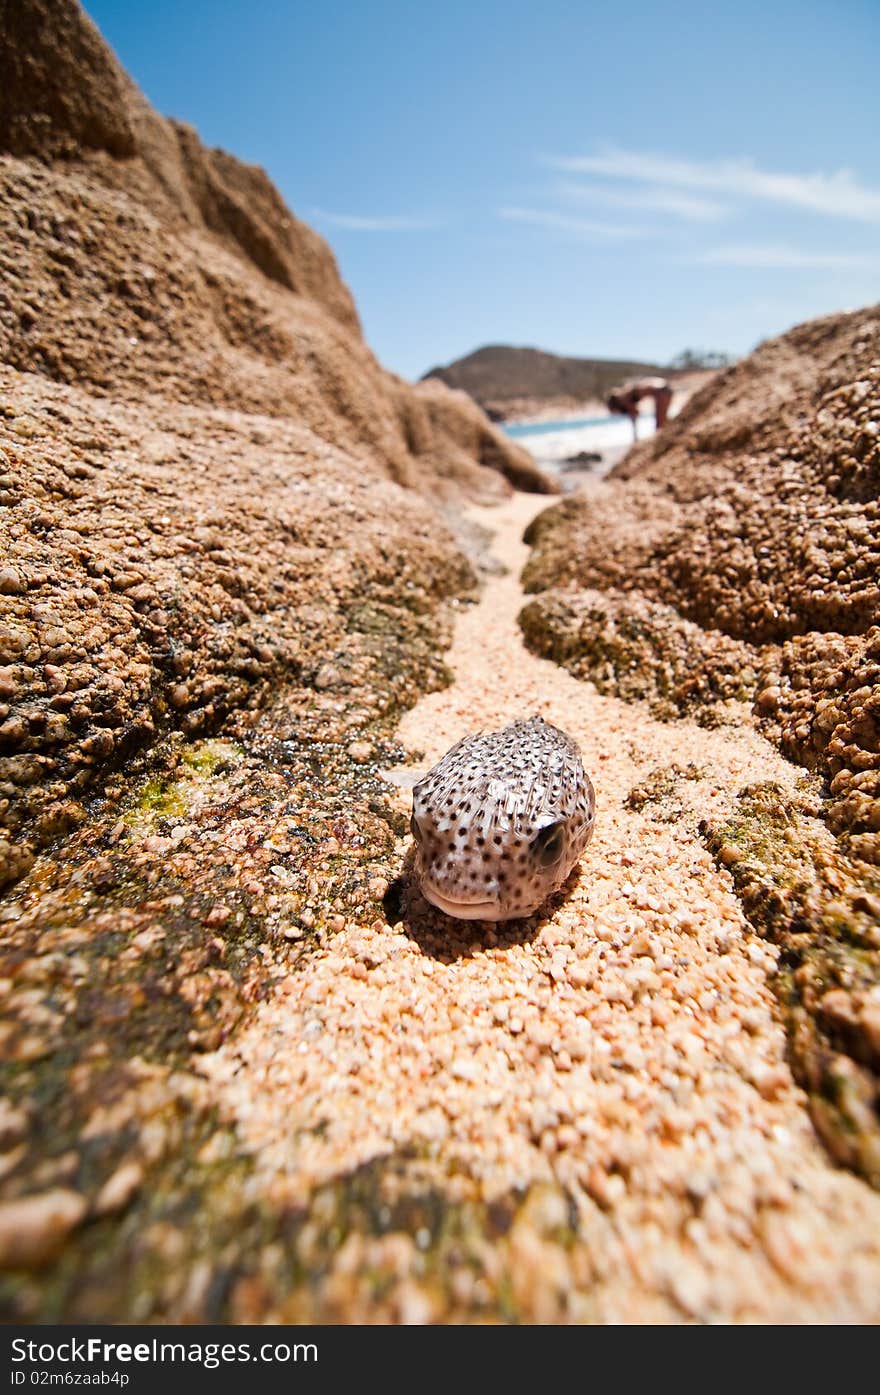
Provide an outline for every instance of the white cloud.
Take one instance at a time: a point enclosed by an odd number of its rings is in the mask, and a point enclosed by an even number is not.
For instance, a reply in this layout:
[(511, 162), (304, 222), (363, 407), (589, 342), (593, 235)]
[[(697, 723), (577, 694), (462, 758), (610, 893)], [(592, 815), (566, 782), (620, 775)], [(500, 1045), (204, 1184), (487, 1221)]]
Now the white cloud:
[(583, 236), (604, 238), (612, 240), (627, 240), (653, 236), (657, 230), (651, 228), (609, 224), (553, 211), (514, 207), (504, 207), (498, 210), (498, 216), (505, 221), (524, 223), (574, 233)]
[(581, 203), (598, 204), (615, 207), (646, 210), (672, 215), (689, 221), (712, 222), (725, 218), (731, 212), (728, 206), (715, 200), (662, 187), (634, 190), (611, 189), (591, 184), (562, 183), (556, 185), (555, 192), (560, 197)]
[(437, 222), (427, 219), (404, 216), (375, 216), (333, 213), (319, 208), (314, 208), (309, 211), (313, 217), (333, 226), (349, 230), (375, 232), (415, 231), (431, 229), (438, 226)]
[(781, 244), (737, 244), (717, 247), (699, 254), (694, 259), (700, 263), (755, 268), (830, 270), (871, 270), (880, 271), (880, 255), (840, 252), (817, 252)]
[(647, 184), (716, 192), (729, 196), (770, 202), (852, 220), (880, 223), (880, 190), (862, 184), (851, 171), (843, 169), (829, 174), (816, 172), (809, 174), (775, 172), (759, 169), (750, 158), (726, 159), (704, 162), (608, 147), (594, 156), (549, 156), (547, 162), (552, 168), (572, 174), (588, 174), (637, 181)]

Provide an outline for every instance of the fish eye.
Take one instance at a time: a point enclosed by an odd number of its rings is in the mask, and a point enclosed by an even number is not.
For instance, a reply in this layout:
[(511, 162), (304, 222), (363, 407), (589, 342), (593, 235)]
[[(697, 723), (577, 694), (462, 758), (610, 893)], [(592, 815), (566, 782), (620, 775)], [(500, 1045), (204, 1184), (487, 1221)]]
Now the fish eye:
[(413, 836), (417, 841), (421, 841), (422, 833), (414, 813), (410, 817), (410, 829)]
[(564, 846), (564, 824), (561, 820), (542, 828), (531, 842), (530, 849), (540, 866), (547, 867), (551, 866), (558, 861), (562, 854)]

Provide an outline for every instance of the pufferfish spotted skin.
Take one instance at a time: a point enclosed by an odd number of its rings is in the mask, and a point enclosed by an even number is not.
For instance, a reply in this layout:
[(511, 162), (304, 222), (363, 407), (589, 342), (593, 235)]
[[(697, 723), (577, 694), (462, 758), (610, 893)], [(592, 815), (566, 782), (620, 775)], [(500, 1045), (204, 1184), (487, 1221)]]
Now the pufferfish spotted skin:
[(499, 921), (530, 915), (564, 882), (591, 839), (595, 814), (595, 794), (575, 742), (564, 732), (536, 715), (491, 733), (479, 733), (462, 738), (414, 787), (411, 827), (416, 844), (415, 875), (425, 898), (451, 917)]

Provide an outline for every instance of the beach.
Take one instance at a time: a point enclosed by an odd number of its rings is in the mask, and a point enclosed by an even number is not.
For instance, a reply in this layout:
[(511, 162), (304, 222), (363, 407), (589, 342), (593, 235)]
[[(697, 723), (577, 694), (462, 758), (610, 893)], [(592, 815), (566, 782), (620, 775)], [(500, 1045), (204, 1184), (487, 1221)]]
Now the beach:
[[(565, 492), (574, 491), (587, 477), (603, 477), (623, 458), (634, 443), (633, 428), (629, 418), (610, 414), (602, 401), (593, 400), (567, 412), (534, 404), (534, 409), (502, 423), (500, 429), (532, 454), (537, 464), (559, 482)], [(685, 374), (673, 381), (673, 397), (669, 414), (670, 420), (677, 416), (696, 391), (715, 375), (709, 370)], [(647, 404), (639, 413), (636, 424), (636, 440), (643, 441), (654, 435), (656, 429), (653, 407)], [(582, 453), (599, 456), (594, 460), (577, 460)]]
[[(537, 464), (568, 490), (576, 488), (585, 476), (603, 476), (624, 456), (633, 443), (633, 430), (629, 419), (606, 414), (603, 420), (580, 424), (585, 413), (572, 413), (569, 421), (557, 418), (550, 422), (541, 422), (533, 433), (519, 434), (510, 427), (537, 425), (532, 421), (506, 423), (504, 429), (533, 455)], [(640, 413), (637, 422), (637, 437), (639, 441), (650, 438), (655, 432), (653, 412)], [(597, 455), (599, 460), (575, 460), (582, 453)]]

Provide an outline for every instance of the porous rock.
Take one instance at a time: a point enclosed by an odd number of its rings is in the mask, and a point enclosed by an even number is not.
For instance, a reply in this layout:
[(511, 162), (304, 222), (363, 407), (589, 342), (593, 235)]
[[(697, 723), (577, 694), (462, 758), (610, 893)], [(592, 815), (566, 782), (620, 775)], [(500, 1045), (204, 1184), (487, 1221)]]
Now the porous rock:
[(657, 655), (674, 646), (683, 671), (693, 666), (693, 633), (681, 624), (690, 621), (704, 632), (703, 648), (715, 673), (721, 653), (733, 686), (740, 678), (786, 751), (835, 782), (834, 826), (869, 833), (880, 825), (872, 773), (878, 761), (876, 624), (880, 601), (880, 311), (875, 307), (806, 323), (768, 343), (703, 386), (657, 436), (632, 448), (609, 480), (538, 515), (526, 537), (535, 547), (523, 577), (527, 590), (541, 594), (542, 625), (529, 624), (528, 641), (542, 653), (565, 652), (564, 662), (575, 668), (583, 659), (583, 626), (559, 591), (613, 590), (617, 608), (624, 594), (668, 609), (652, 613)]
[(551, 489), (526, 453), (505, 439), (470, 400), (437, 384), (414, 387), (381, 369), (362, 338), (354, 305), (327, 244), (289, 211), (264, 171), (203, 146), (194, 130), (155, 114), (74, 0), (26, 0), (2, 8), (0, 118), (0, 557), (0, 884), (22, 875), (39, 845), (73, 827), (100, 773), (170, 729), (198, 735), (240, 705), (253, 705), (279, 676), (297, 687), (345, 687), (349, 670), (377, 665), (375, 627), (403, 633), (475, 584), (440, 510), (464, 496), (489, 500), (519, 488)]
[(835, 1158), (878, 1185), (880, 1082), (873, 1036), (880, 979), (880, 910), (876, 870), (880, 860), (880, 448), (880, 314), (876, 307), (810, 322), (767, 344), (702, 388), (657, 436), (633, 448), (609, 478), (536, 517), (526, 536), (535, 546), (523, 578), (536, 597), (522, 610), (521, 623), (528, 645), (611, 693), (650, 700), (655, 713), (717, 715), (718, 700), (735, 696), (750, 701), (756, 722), (790, 759), (822, 777), (810, 816), (766, 789), (742, 789), (735, 818), (705, 823), (705, 839), (721, 866), (730, 872), (746, 914), (759, 931), (783, 947), (787, 966), (775, 981), (789, 1033), (789, 1052), (796, 1076), (807, 1092), (815, 1127)]

